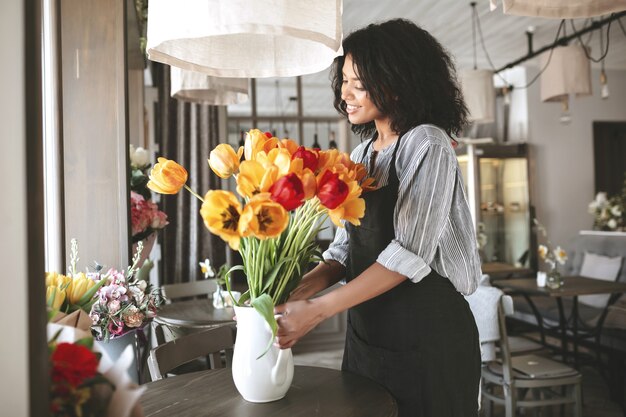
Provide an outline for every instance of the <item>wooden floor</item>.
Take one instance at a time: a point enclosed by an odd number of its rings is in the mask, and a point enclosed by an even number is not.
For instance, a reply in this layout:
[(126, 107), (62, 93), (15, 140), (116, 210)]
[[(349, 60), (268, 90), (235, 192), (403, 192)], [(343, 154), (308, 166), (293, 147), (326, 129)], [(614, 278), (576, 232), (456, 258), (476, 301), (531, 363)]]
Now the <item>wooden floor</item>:
[[(601, 376), (595, 368), (591, 367), (582, 367), (581, 371), (583, 375), (583, 417), (625, 417), (620, 405), (610, 400), (606, 382)], [(296, 365), (305, 365), (326, 367), (336, 369), (340, 369), (343, 351), (341, 350), (334, 350), (332, 351), (300, 354), (294, 355), (294, 361)], [(494, 417), (500, 417), (504, 416), (504, 410), (500, 407), (494, 407)], [(549, 411), (541, 415), (554, 416), (560, 416), (556, 407), (553, 411), (551, 415)], [(566, 410), (565, 417), (572, 415), (571, 410)], [(529, 415), (534, 415), (530, 412), (526, 414), (519, 413), (520, 416)]]

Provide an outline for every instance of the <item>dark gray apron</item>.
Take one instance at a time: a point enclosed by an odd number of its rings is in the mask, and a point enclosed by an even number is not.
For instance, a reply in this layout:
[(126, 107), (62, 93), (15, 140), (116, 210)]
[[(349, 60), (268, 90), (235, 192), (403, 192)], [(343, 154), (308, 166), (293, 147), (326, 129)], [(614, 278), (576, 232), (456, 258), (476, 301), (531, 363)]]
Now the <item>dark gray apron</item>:
[[(467, 303), (447, 278), (441, 277), (434, 270), (417, 284), (408, 280), (388, 291), (349, 310), (346, 340), (342, 369), (367, 377), (386, 387), (399, 403), (399, 417), (465, 417), (476, 416), (478, 412), (478, 390), (480, 375), (480, 356), (477, 327)], [(394, 237), (393, 218), (399, 183), (395, 167), (396, 154), (402, 135), (396, 142), (389, 170), (388, 185), (362, 195), (366, 204), (365, 216), (358, 227), (347, 225), (349, 237), (349, 254), (347, 266), (347, 282), (356, 277), (375, 262), (378, 256)], [(365, 156), (375, 137), (368, 144), (364, 152)]]

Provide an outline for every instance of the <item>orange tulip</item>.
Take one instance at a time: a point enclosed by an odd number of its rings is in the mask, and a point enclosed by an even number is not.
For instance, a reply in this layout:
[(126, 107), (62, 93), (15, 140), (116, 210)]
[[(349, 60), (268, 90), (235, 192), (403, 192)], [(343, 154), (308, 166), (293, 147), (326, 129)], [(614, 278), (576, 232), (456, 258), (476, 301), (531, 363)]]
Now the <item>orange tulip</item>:
[(240, 168), (240, 172), (237, 178), (237, 192), (243, 197), (251, 198), (258, 193), (268, 191), (269, 189), (276, 180), (278, 176), (278, 168), (272, 165), (271, 165), (266, 168), (258, 161), (246, 161), (241, 162)]
[(279, 204), (269, 199), (269, 193), (262, 193), (257, 195), (248, 202), (244, 208), (241, 217), (239, 225), (239, 231), (242, 236), (246, 236), (253, 235), (261, 240), (278, 236), (285, 230), (289, 222), (289, 213)]
[(354, 181), (348, 183), (349, 190), (347, 196), (341, 204), (334, 209), (328, 211), (328, 215), (335, 225), (339, 227), (343, 227), (341, 220), (345, 220), (356, 226), (360, 225), (360, 219), (365, 215), (365, 202), (360, 196), (362, 190), (358, 183)]
[(174, 161), (159, 156), (158, 162), (152, 169), (149, 178), (150, 180), (147, 185), (148, 188), (160, 194), (177, 194), (185, 184), (188, 177), (187, 171), (180, 165)]
[(240, 237), (238, 230), (241, 213), (241, 205), (238, 199), (232, 192), (219, 190), (211, 190), (206, 193), (200, 212), (206, 226), (210, 232), (217, 235), (229, 244), (233, 250), (238, 250)]
[(208, 160), (209, 165), (215, 174), (222, 178), (227, 179), (239, 171), (240, 160), (243, 153), (243, 147), (239, 148), (238, 152), (235, 152), (233, 148), (228, 144), (219, 144), (210, 152), (210, 156)]
[(258, 152), (256, 160), (262, 164), (265, 169), (268, 169), (272, 166), (276, 166), (278, 169), (278, 173), (279, 177), (281, 177), (288, 174), (290, 170), (291, 160), (291, 155), (287, 149), (283, 148), (273, 148), (268, 153), (262, 152)]

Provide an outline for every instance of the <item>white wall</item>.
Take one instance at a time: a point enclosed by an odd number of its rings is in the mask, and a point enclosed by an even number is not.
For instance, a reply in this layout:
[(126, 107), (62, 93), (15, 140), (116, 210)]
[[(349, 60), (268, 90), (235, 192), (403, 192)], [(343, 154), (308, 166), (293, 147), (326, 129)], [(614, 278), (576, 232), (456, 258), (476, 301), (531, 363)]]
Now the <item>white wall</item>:
[(0, 206), (0, 265), (2, 265), (3, 285), (0, 294), (0, 312), (3, 341), (0, 345), (0, 355), (3, 373), (3, 387), (0, 391), (0, 403), (2, 408), (1, 415), (21, 417), (29, 415), (28, 376), (28, 333), (27, 254), (26, 228), (25, 135), (24, 96), (23, 11), (24, 5), (22, 0), (3, 0), (0, 4), (0, 49), (5, 65), (0, 66), (0, 137), (2, 143), (2, 152), (0, 152), (0, 178), (2, 178), (2, 202)]
[[(555, 245), (559, 244), (568, 247), (580, 229), (590, 229), (594, 219), (587, 212), (588, 203), (594, 198), (594, 186), (593, 121), (626, 121), (626, 71), (607, 71), (611, 96), (605, 100), (600, 99), (599, 70), (592, 70), (593, 96), (570, 99), (571, 124), (565, 125), (559, 122), (561, 107), (560, 103), (542, 103), (540, 99), (539, 80), (528, 89), (528, 141), (534, 148), (535, 159), (534, 170), (531, 174), (535, 176), (533, 200), (537, 209), (537, 217), (547, 227), (550, 240)], [(530, 68), (528, 76), (530, 80), (537, 72), (537, 68)]]

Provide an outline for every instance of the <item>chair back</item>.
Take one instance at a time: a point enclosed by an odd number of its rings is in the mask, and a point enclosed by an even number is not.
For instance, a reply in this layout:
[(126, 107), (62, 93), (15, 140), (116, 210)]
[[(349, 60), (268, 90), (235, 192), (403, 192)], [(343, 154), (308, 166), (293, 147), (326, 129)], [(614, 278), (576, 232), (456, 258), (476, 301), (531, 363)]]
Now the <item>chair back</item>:
[(200, 280), (191, 282), (172, 284), (167, 284), (160, 287), (167, 302), (182, 298), (212, 294), (217, 288), (216, 284), (214, 280)]
[(207, 357), (211, 369), (224, 367), (222, 360), (222, 354), (224, 354), (226, 367), (231, 365), (233, 348), (235, 339), (235, 327), (231, 324), (226, 324), (183, 336), (151, 349), (148, 361), (149, 370), (153, 381), (167, 377), (167, 373), (181, 365), (198, 358)]
[(500, 339), (498, 342), (500, 349), (500, 359), (502, 363), (502, 373), (504, 381), (507, 385), (512, 386), (514, 382), (513, 379), (512, 363), (511, 358), (511, 351), (509, 343), (508, 334), (506, 327), (506, 318), (504, 303), (509, 302), (505, 297), (511, 297), (503, 294), (498, 305), (498, 324), (500, 335)]

